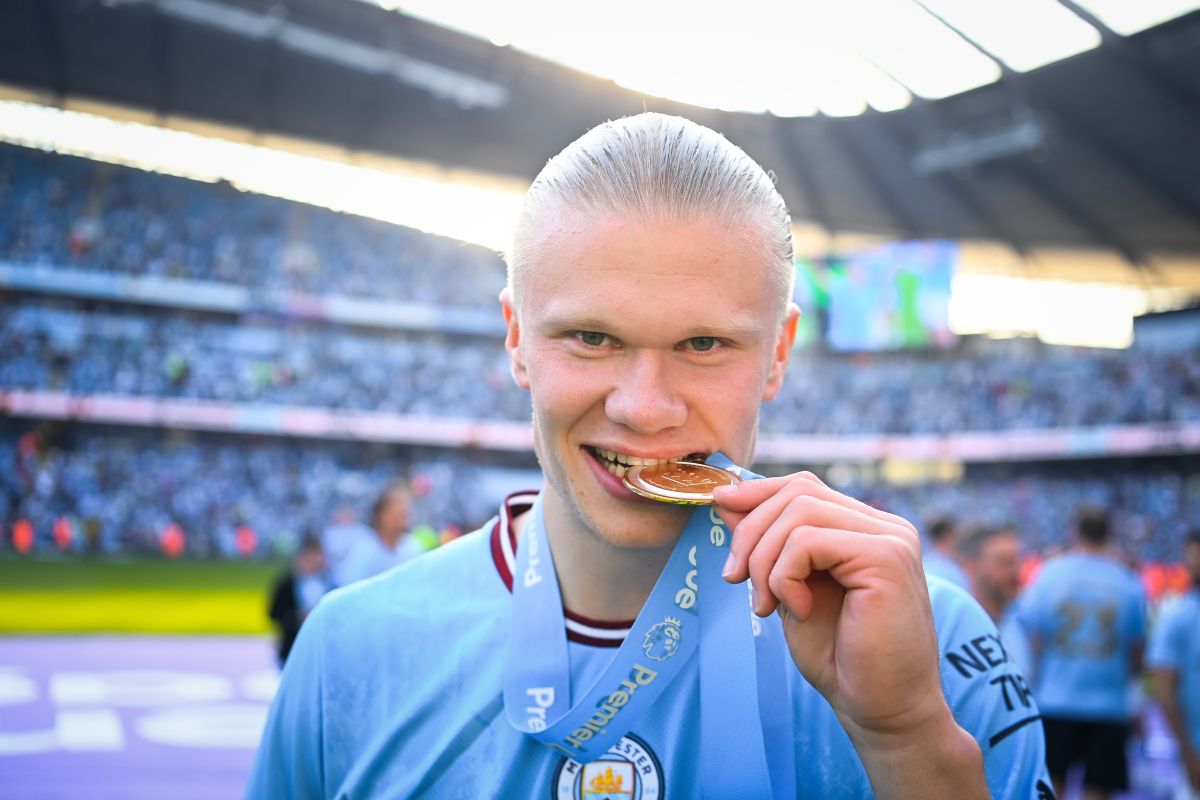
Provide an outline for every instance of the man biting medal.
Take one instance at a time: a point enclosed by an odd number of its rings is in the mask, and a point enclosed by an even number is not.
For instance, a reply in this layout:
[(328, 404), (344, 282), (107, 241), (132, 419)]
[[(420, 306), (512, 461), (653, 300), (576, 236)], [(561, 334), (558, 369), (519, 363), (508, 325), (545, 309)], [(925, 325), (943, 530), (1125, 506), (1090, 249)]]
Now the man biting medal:
[(247, 792), (250, 798), (587, 797), (912, 798), (1051, 798), (1038, 713), (989, 618), (965, 592), (922, 572), (918, 533), (908, 521), (840, 494), (809, 473), (762, 479), (744, 467), (752, 464), (760, 404), (775, 397), (783, 382), (796, 328), (790, 218), (763, 168), (718, 134), (685, 119), (649, 113), (598, 125), (549, 162), (529, 188), (509, 258), (509, 279), (500, 297), (514, 381), (532, 394), (534, 445), (547, 482), (543, 490), (510, 496), (493, 522), (434, 553), (327, 597), (305, 624), (283, 675)]

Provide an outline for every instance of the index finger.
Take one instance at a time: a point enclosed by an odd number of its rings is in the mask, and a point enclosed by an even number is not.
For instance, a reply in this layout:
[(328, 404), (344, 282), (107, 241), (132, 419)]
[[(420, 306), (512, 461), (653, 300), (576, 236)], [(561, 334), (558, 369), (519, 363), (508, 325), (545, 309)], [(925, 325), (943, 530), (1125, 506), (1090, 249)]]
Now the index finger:
[(743, 513), (749, 512), (797, 478), (821, 483), (815, 475), (809, 472), (801, 472), (790, 475), (752, 480), (744, 480), (732, 485), (716, 487), (712, 493), (715, 504), (722, 508)]
[(713, 498), (719, 513), (724, 509), (740, 514), (738, 521), (797, 479), (808, 481), (819, 487), (814, 493), (821, 498), (885, 521), (901, 525), (919, 536), (915, 527), (903, 517), (876, 508), (862, 501), (832, 489), (811, 472), (804, 471), (790, 475), (756, 480), (744, 480), (732, 486), (719, 487), (713, 491)]

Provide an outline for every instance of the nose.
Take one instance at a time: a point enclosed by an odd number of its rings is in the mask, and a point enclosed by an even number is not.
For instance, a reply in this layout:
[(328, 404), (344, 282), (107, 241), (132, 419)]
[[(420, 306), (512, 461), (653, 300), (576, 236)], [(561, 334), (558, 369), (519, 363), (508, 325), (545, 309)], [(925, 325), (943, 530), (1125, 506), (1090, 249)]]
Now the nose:
[(617, 375), (616, 380), (605, 401), (605, 410), (609, 419), (642, 434), (652, 434), (684, 425), (688, 412), (686, 402), (679, 392), (677, 382), (672, 380), (670, 365), (666, 356), (650, 349), (630, 352), (625, 368)]

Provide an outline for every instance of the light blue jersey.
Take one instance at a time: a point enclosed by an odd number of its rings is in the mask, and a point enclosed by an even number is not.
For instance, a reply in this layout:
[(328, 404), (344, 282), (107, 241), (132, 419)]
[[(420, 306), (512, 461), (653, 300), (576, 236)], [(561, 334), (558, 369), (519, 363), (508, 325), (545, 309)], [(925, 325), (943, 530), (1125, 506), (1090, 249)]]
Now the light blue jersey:
[(1032, 682), (1036, 676), (1036, 672), (1033, 653), (1029, 640), (1029, 636), (1018, 616), (1015, 607), (1010, 606), (1008, 610), (997, 623), (1000, 634), (1010, 658), (1028, 681)]
[(1133, 650), (1141, 645), (1145, 637), (1146, 595), (1137, 574), (1115, 559), (1104, 555), (1074, 552), (1049, 560), (1020, 600), (1019, 615), (1032, 640), (1037, 659), (1035, 693), (1043, 713), (1050, 716), (1082, 720), (1125, 722), (1130, 718), (1129, 691)]
[(1173, 670), (1178, 677), (1178, 697), (1193, 748), (1200, 753), (1200, 589), (1193, 589), (1188, 594), (1175, 598), (1164, 605), (1153, 631), (1147, 653), (1147, 665), (1153, 668)]
[(340, 567), (335, 573), (335, 580), (338, 586), (345, 586), (380, 574), (420, 555), (423, 551), (416, 539), (410, 535), (403, 535), (394, 547), (389, 547), (375, 534), (355, 541), (345, 555)]
[[(702, 798), (707, 780), (700, 757), (697, 658), (692, 658), (672, 685), (604, 758), (581, 766), (514, 730), (503, 711), (502, 686), (507, 652), (515, 542), (509, 523), (532, 503), (532, 495), (509, 497), (500, 517), (489, 526), (382, 576), (329, 594), (305, 624), (287, 663), (246, 794), (254, 800), (297, 798), (547, 798)], [(993, 797), (1035, 800), (1052, 796), (1044, 769), (1044, 743), (1036, 705), (985, 613), (962, 590), (930, 578), (930, 593), (940, 646), (943, 687), (957, 720), (980, 744)], [(828, 704), (799, 674), (782, 645), (775, 656), (787, 660), (790, 685), (762, 690), (794, 705), (797, 796), (816, 798), (872, 797), (864, 767)], [(566, 611), (572, 689), (587, 686), (608, 663), (630, 625), (589, 620)]]
[(937, 577), (950, 582), (970, 592), (970, 581), (964, 570), (957, 562), (934, 548), (930, 547), (924, 551), (923, 560), (923, 567), (926, 575)]

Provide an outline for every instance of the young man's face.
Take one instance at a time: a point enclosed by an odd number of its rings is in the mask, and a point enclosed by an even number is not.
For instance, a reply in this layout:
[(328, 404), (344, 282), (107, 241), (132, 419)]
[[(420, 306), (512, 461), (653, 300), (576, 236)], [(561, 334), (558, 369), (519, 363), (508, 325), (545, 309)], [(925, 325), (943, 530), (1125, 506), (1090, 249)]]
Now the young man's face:
[(751, 460), (760, 404), (779, 391), (794, 332), (795, 308), (782, 323), (778, 317), (779, 299), (749, 235), (704, 221), (664, 224), (619, 217), (595, 219), (564, 211), (543, 218), (535, 235), (542, 249), (522, 279), (519, 320), (504, 295), (509, 350), (517, 383), (531, 390), (536, 451), (549, 484), (546, 513), (567, 512), (578, 525), (621, 547), (664, 547), (676, 538), (686, 511), (639, 497), (622, 485), (623, 464), (640, 459), (674, 459), (723, 450), (741, 464)]
[(296, 571), (302, 575), (310, 575), (321, 572), (325, 569), (325, 562), (323, 551), (318, 548), (306, 548), (301, 550), (297, 557)]
[(376, 520), (376, 529), (383, 538), (395, 538), (408, 529), (409, 505), (407, 498), (398, 493), (390, 496), (379, 510)]
[(977, 558), (968, 565), (976, 591), (981, 595), (985, 596), (992, 602), (1006, 605), (1014, 601), (1020, 590), (1020, 541), (1014, 533), (1000, 533), (989, 538), (983, 546)]

